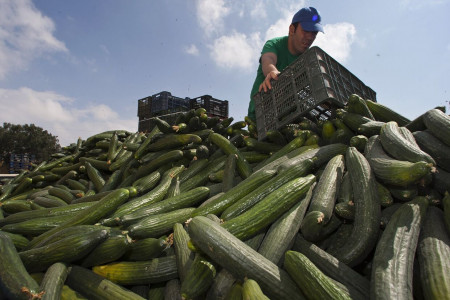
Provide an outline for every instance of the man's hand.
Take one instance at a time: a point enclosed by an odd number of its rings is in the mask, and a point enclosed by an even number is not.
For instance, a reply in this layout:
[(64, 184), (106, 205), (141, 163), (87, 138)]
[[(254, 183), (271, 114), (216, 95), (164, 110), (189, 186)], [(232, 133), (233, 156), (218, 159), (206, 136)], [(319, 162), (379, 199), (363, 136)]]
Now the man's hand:
[(263, 81), (259, 87), (259, 92), (261, 92), (261, 90), (265, 90), (263, 91), (266, 92), (271, 89), (272, 89), (271, 80), (278, 80), (278, 75), (281, 73), (278, 71), (270, 71), (267, 75), (264, 81)]

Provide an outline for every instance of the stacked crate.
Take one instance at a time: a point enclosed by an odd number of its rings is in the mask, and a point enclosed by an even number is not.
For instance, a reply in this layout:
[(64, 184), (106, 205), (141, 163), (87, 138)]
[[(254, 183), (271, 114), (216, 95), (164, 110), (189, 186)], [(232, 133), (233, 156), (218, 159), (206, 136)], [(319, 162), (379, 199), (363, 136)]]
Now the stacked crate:
[(164, 91), (138, 100), (138, 111), (139, 123), (138, 130), (141, 132), (151, 131), (152, 126), (151, 117), (158, 117), (164, 120), (170, 124), (174, 124), (180, 114), (188, 111), (192, 109), (205, 108), (207, 113), (211, 117), (216, 116), (223, 119), (228, 117), (228, 101), (216, 99), (209, 95), (205, 95), (194, 98), (182, 98), (174, 96), (169, 91)]

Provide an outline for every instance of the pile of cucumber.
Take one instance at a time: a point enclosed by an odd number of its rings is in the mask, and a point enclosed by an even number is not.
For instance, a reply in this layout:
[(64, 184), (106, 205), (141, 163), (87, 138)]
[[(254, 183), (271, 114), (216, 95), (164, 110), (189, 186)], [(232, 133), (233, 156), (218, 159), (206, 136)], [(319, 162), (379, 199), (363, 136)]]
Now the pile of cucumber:
[(0, 299), (344, 299), (450, 299), (450, 118), (443, 107), (432, 108), (412, 121), (382, 104), (351, 95), (346, 106), (335, 110), (329, 119), (302, 118), (298, 123), (268, 131), (266, 140), (259, 142), (255, 123), (249, 118), (239, 121), (208, 116), (203, 108), (183, 113), (173, 125), (157, 117), (152, 119), (153, 129), (149, 132), (131, 132), (120, 130), (102, 132), (68, 146), (49, 160), (24, 171), (0, 187)]

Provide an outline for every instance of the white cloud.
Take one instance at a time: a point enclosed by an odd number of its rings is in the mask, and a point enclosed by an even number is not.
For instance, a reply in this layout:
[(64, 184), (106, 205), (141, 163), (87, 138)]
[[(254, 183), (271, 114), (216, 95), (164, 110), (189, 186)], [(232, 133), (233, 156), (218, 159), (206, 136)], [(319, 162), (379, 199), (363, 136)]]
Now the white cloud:
[(192, 44), (190, 45), (185, 47), (184, 50), (187, 54), (193, 55), (197, 56), (199, 53), (199, 51), (197, 47), (195, 46), (197, 45)]
[(267, 18), (266, 8), (264, 3), (260, 1), (252, 3), (254, 4), (250, 11), (250, 16), (253, 18), (258, 20)]
[(51, 19), (43, 15), (38, 11), (30, 0), (2, 0), (0, 3), (0, 79), (4, 78), (11, 70), (25, 69), (31, 60), (45, 53), (49, 52), (68, 51), (64, 43), (58, 40), (53, 34), (55, 30), (55, 25)]
[(325, 34), (319, 33), (315, 40), (314, 45), (318, 46), (338, 61), (344, 62), (350, 57), (351, 47), (356, 39), (356, 29), (354, 25), (349, 23), (338, 23), (334, 24), (328, 24), (324, 25)]
[(90, 136), (108, 130), (127, 130), (131, 132), (136, 132), (138, 123), (137, 119), (121, 119), (120, 114), (112, 110), (109, 106), (102, 104), (99, 105), (91, 104), (84, 108), (80, 109), (72, 107), (75, 100), (51, 91), (37, 91), (23, 87), (17, 90), (5, 89), (0, 89), (0, 104), (2, 108), (0, 111), (0, 121), (15, 124), (34, 124), (46, 130), (58, 138), (61, 145), (65, 146), (76, 142), (79, 136), (85, 139)]
[(239, 32), (235, 32), (230, 35), (223, 36), (215, 40), (211, 46), (211, 57), (219, 67), (231, 69), (238, 69), (250, 71), (256, 66), (262, 44), (262, 42), (259, 33), (254, 33), (249, 36)]
[(230, 12), (230, 8), (225, 6), (225, 0), (197, 0), (196, 4), (197, 16), (200, 26), (208, 37), (213, 34), (217, 34), (221, 32), (224, 25), (224, 19)]
[(285, 36), (288, 35), (289, 31), (289, 25), (291, 24), (292, 18), (292, 12), (285, 11), (284, 13), (284, 17), (279, 19), (272, 25), (267, 29), (265, 39), (266, 41), (275, 37)]

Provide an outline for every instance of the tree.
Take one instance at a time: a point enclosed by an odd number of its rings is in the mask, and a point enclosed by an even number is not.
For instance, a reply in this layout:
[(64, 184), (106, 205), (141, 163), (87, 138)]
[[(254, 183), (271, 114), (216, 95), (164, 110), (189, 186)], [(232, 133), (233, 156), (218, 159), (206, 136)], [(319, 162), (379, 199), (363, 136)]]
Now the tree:
[(58, 138), (49, 133), (48, 131), (34, 125), (35, 124), (16, 125), (9, 123), (3, 123), (3, 127), (0, 127), (0, 157), (5, 163), (9, 164), (10, 156), (12, 153), (17, 154), (23, 154), (34, 155), (37, 163), (49, 159), (51, 155), (61, 150)]

